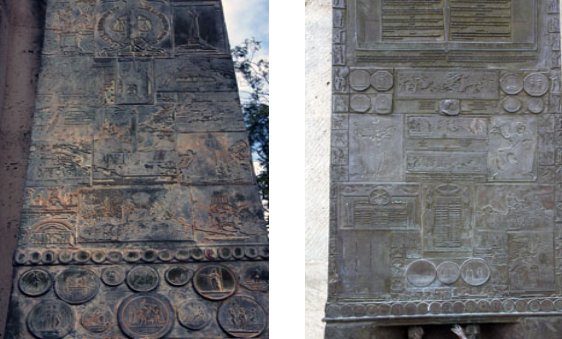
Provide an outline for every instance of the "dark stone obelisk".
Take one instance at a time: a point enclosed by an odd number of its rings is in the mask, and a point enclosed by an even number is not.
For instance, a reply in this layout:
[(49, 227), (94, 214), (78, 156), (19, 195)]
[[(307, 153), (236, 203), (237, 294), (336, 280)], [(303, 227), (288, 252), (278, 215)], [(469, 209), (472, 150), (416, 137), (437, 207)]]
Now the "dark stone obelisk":
[(15, 272), (6, 338), (198, 338), (268, 338), (268, 240), (234, 73), (221, 2), (217, 0), (48, 0), (42, 67), (37, 92), (32, 139), (18, 247), (14, 257)]
[(462, 324), (467, 338), (559, 338), (562, 331), (562, 140), (559, 0), (333, 0), (333, 90), (331, 222), (329, 298), (326, 310), (326, 338), (419, 338), (453, 338), (452, 324)]

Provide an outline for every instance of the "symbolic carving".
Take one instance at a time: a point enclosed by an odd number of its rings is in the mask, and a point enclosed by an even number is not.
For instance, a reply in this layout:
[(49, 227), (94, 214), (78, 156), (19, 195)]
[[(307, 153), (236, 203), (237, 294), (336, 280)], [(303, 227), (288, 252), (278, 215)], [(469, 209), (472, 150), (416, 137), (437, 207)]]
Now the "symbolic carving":
[(223, 300), (233, 295), (237, 287), (237, 279), (233, 272), (229, 269), (220, 265), (208, 265), (199, 269), (195, 274), (193, 281), (195, 290), (203, 297), (213, 300)]
[(169, 5), (166, 0), (161, 2), (147, 1), (127, 1), (110, 6), (103, 4), (97, 6), (100, 13), (100, 18), (96, 26), (96, 37), (99, 56), (166, 56), (170, 54), (165, 47), (169, 44), (171, 29), (169, 15)]
[(490, 278), (490, 269), (488, 265), (484, 260), (478, 259), (468, 259), (461, 267), (461, 275), (464, 281), (468, 284), (472, 286), (480, 286), (486, 283)]
[(195, 301), (191, 300), (193, 301), (188, 301), (179, 307), (178, 312), (178, 318), (181, 325), (191, 330), (197, 331), (203, 329), (211, 322), (212, 318), (212, 312), (209, 307), (204, 303), (200, 301)]
[(538, 143), (537, 136), (537, 123), (535, 117), (520, 117), (514, 118), (494, 117), (491, 124), (488, 158), (489, 176), (492, 181), (498, 181), (515, 180), (520, 181), (536, 179), (536, 162), (535, 155)]
[(554, 246), (551, 232), (515, 232), (509, 234), (509, 279), (510, 289), (514, 291), (555, 291), (554, 263)]
[(524, 84), (524, 88), (527, 93), (532, 96), (541, 96), (547, 93), (550, 87), (549, 79), (544, 74), (538, 73), (534, 73), (529, 75), (525, 79)]
[(539, 114), (543, 112), (545, 108), (545, 104), (542, 98), (530, 98), (527, 103), (527, 107), (530, 112), (535, 114)]
[[(36, 245), (63, 245), (74, 246), (76, 243), (76, 237), (75, 232), (72, 226), (64, 220), (49, 220), (41, 222), (35, 226), (33, 228), (28, 237), (31, 244)], [(54, 201), (50, 202), (54, 204)]]
[(350, 116), (350, 181), (388, 181), (399, 180), (402, 178), (401, 167), (401, 146), (402, 118), (365, 116)]
[(129, 287), (133, 290), (137, 292), (148, 292), (154, 290), (158, 286), (160, 279), (158, 273), (154, 268), (146, 266), (139, 266), (131, 269), (127, 275), (127, 283)]
[(368, 72), (364, 70), (352, 70), (349, 77), (350, 83), (351, 88), (352, 88), (357, 91), (363, 91), (369, 88), (371, 84), (370, 76), (369, 72)]
[(120, 285), (125, 281), (126, 277), (125, 270), (119, 267), (108, 267), (110, 268), (105, 268), (102, 272), (101, 278), (104, 283), (109, 286), (115, 287)]
[(393, 74), (388, 71), (384, 70), (379, 70), (372, 75), (371, 79), (371, 83), (373, 87), (379, 91), (385, 92), (386, 91), (390, 90), (394, 85), (394, 79)]
[(174, 18), (174, 27), (175, 41), (177, 48), (180, 53), (193, 53), (211, 52), (215, 53), (224, 48), (224, 35), (221, 24), (219, 25), (220, 20), (216, 6), (210, 6), (198, 5), (196, 6), (183, 6), (174, 8), (175, 15)]
[(374, 109), (375, 113), (380, 114), (388, 114), (392, 113), (393, 103), (393, 98), (392, 94), (379, 94), (375, 97), (374, 102)]
[(453, 284), (459, 279), (461, 274), (460, 267), (456, 264), (452, 262), (444, 262), (439, 264), (437, 268), (437, 276), (439, 280), (443, 283), (448, 285)]
[(429, 285), (435, 281), (436, 276), (437, 272), (434, 264), (428, 261), (424, 260), (419, 260), (410, 264), (407, 270), (406, 275), (409, 282), (414, 285), (420, 287), (424, 287)]
[(258, 336), (264, 331), (267, 326), (267, 315), (261, 306), (254, 300), (246, 297), (236, 296), (226, 301), (220, 306), (218, 314), (218, 321), (220, 325), (226, 332), (235, 337), (240, 338), (253, 338)]
[(58, 297), (70, 304), (82, 304), (94, 298), (98, 294), (100, 282), (99, 278), (93, 271), (82, 268), (73, 267), (65, 270), (56, 277), (55, 290)]
[(243, 272), (241, 279), (241, 284), (250, 290), (259, 291), (267, 291), (269, 288), (269, 270), (267, 266), (263, 264), (255, 264), (247, 267)]
[(27, 318), (28, 327), (31, 333), (36, 337), (40, 339), (61, 339), (70, 333), (74, 325), (74, 314), (70, 306), (67, 305), (60, 301), (52, 300), (45, 300), (34, 306)]
[(116, 84), (117, 84), (116, 97), (117, 104), (152, 104), (153, 102), (154, 91), (153, 86), (153, 66), (152, 62), (142, 61), (120, 61), (118, 64), (118, 74)]
[(456, 116), (460, 114), (460, 108), (461, 110), (460, 102), (459, 100), (453, 99), (448, 99), (446, 100), (442, 100), (440, 103), (440, 112), (445, 115), (452, 116)]
[(521, 100), (516, 97), (508, 97), (504, 99), (503, 103), (503, 107), (507, 112), (511, 113), (515, 113), (519, 111), (522, 107), (522, 103)]
[(371, 107), (371, 99), (368, 95), (356, 94), (357, 95), (352, 95), (350, 101), (350, 107), (356, 112), (364, 113), (368, 111)]
[(166, 270), (165, 277), (168, 283), (174, 286), (180, 287), (186, 285), (190, 281), (194, 274), (188, 269), (184, 267), (180, 266), (176, 266)]
[(81, 323), (84, 328), (93, 333), (102, 333), (109, 329), (111, 325), (112, 320), (113, 316), (112, 312), (108, 309), (103, 309), (99, 307), (93, 307), (86, 310), (83, 314), (81, 319)]
[(175, 313), (168, 299), (161, 295), (157, 294), (141, 294), (130, 296), (124, 300), (119, 307), (118, 316), (119, 324), (124, 333), (131, 338), (136, 339), (142, 339), (146, 338), (153, 339), (158, 339), (164, 337), (173, 327), (175, 319)]
[(513, 95), (520, 93), (523, 89), (524, 85), (524, 77), (520, 74), (515, 73), (506, 74), (501, 80), (500, 84), (503, 91), (508, 94)]
[(37, 297), (43, 295), (50, 289), (52, 285), (52, 281), (51, 277), (48, 272), (40, 269), (31, 269), (22, 274), (19, 281), (19, 287), (22, 292), (26, 295), (33, 297)]

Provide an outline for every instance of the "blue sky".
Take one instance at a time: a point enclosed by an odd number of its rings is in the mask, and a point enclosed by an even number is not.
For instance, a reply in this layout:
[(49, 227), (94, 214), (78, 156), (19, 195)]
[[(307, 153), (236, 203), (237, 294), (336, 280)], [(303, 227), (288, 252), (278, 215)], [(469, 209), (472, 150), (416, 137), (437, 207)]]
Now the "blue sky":
[[(222, 0), (231, 47), (239, 45), (245, 40), (253, 37), (257, 40), (262, 42), (262, 49), (259, 54), (255, 56), (255, 61), (262, 59), (269, 60), (269, 0)], [(249, 98), (250, 88), (242, 78), (238, 75), (238, 81), (241, 98), (244, 101)]]
[(263, 43), (263, 53), (262, 57), (268, 58), (269, 52), (269, 0), (223, 0), (223, 4), (231, 46), (233, 47), (242, 43), (245, 39), (254, 37)]

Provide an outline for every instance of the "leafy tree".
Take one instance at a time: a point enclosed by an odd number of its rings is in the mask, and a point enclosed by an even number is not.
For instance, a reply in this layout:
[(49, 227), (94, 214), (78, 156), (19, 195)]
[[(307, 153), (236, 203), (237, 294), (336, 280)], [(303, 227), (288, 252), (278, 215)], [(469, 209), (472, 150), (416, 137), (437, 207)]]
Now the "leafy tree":
[(258, 185), (267, 209), (269, 198), (269, 62), (262, 59), (256, 60), (256, 56), (262, 47), (262, 43), (253, 39), (246, 39), (244, 43), (232, 49), (232, 53), (235, 69), (243, 81), (242, 88), (249, 88), (249, 95), (246, 97), (242, 96), (242, 106), (245, 122), (248, 129), (250, 142), (254, 158), (259, 164), (262, 170), (257, 176)]

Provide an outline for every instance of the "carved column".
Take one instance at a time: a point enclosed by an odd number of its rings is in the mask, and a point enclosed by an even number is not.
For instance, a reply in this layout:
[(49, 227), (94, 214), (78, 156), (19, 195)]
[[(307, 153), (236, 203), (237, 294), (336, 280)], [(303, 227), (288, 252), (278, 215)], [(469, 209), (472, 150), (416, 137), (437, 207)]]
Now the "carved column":
[[(48, 4), (41, 72), (38, 85), (31, 147), (17, 251), (14, 256), (14, 287), (6, 338), (62, 338), (66, 336), (86, 338), (98, 335), (115, 338), (268, 337), (268, 239), (263, 216), (263, 210), (256, 183), (220, 1), (116, 0), (49, 0)], [(197, 26), (191, 23), (192, 17), (200, 18)]]

